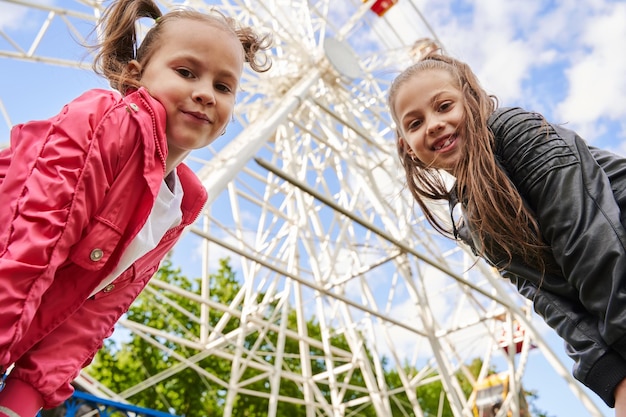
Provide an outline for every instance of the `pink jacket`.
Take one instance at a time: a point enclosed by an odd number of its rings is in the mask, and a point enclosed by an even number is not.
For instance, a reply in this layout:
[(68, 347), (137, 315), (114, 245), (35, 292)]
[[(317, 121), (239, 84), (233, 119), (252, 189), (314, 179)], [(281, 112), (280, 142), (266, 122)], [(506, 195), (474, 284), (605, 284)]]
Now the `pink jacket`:
[(73, 393), (70, 383), (91, 360), (121, 315), (126, 311), (157, 269), (161, 260), (177, 241), (184, 227), (195, 221), (206, 201), (206, 192), (193, 172), (182, 163), (176, 168), (184, 190), (182, 225), (168, 231), (157, 247), (132, 265), (108, 288), (87, 299), (96, 286), (113, 270), (125, 249), (144, 224), (152, 207), (164, 176), (167, 147), (165, 135), (165, 113), (161, 105), (141, 88), (125, 97), (110, 91), (92, 89), (70, 103), (56, 116), (46, 121), (35, 121), (14, 127), (11, 133), (11, 148), (0, 152), (0, 306), (0, 372), (15, 362), (4, 392), (0, 393), (0, 406), (12, 407), (19, 415), (34, 415), (28, 404), (43, 404), (45, 408), (56, 406)]

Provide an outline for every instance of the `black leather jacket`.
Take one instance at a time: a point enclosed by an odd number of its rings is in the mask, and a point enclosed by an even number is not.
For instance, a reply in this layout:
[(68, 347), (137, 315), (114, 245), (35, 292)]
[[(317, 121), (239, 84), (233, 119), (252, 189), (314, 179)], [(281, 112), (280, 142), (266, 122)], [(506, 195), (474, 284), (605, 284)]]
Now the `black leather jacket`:
[[(562, 273), (544, 273), (516, 258), (500, 273), (515, 284), (522, 295), (533, 301), (534, 310), (565, 340), (567, 354), (574, 360), (573, 375), (597, 394), (612, 408), (615, 402), (614, 390), (618, 383), (626, 377), (626, 160), (609, 152), (588, 146), (575, 132), (549, 124), (540, 115), (517, 108), (501, 108), (490, 117), (489, 125), (495, 136), (495, 153), (499, 162), (537, 217), (543, 237), (552, 249), (552, 258), (545, 261), (559, 265)], [(459, 237), (473, 248), (478, 247), (471, 233), (471, 225), (464, 224), (458, 232)], [(488, 261), (495, 265), (504, 265), (497, 255), (489, 254)]]

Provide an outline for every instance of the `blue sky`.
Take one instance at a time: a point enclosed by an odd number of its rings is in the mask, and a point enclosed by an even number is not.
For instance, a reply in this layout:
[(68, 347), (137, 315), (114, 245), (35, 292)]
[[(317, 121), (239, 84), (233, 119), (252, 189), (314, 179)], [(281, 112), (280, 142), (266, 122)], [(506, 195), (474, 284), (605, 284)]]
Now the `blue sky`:
[[(502, 106), (518, 106), (543, 113), (551, 122), (562, 123), (576, 130), (590, 143), (626, 155), (626, 56), (623, 51), (626, 40), (626, 1), (589, 0), (583, 1), (497, 0), (455, 1), (451, 0), (431, 1), (419, 0), (414, 2), (432, 26), (448, 53), (467, 62), (472, 66), (487, 90), (498, 96)], [(12, 124), (50, 116), (57, 113), (63, 105), (86, 89), (95, 87), (106, 88), (106, 82), (89, 72), (0, 58), (0, 97)], [(552, 371), (544, 371), (549, 365), (538, 355), (531, 355), (525, 386), (539, 393), (538, 407), (557, 417), (586, 415), (565, 385)], [(21, 9), (0, 1), (0, 28), (29, 43), (37, 29)], [(424, 32), (415, 32), (415, 15), (405, 1), (401, 0), (385, 17), (409, 40), (424, 36)], [(41, 51), (49, 51), (53, 56), (73, 59), (86, 59), (85, 52), (67, 39), (67, 34), (60, 33), (43, 43)], [(547, 328), (544, 333), (568, 368), (572, 364), (563, 354), (562, 344)], [(9, 125), (0, 119), (0, 144), (8, 142)], [(355, 2), (341, 0), (334, 3), (338, 10), (349, 13)], [(608, 417), (614, 414), (593, 397)], [(4, 41), (0, 36), (0, 44), (5, 50)], [(63, 0), (58, 0), (55, 4), (64, 5)]]

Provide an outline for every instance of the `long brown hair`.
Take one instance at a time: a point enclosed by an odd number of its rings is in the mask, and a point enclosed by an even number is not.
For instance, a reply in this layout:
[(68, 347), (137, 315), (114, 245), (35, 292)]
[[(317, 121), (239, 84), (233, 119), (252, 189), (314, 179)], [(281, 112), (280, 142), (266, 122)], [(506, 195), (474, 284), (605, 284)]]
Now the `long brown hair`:
[[(399, 90), (407, 81), (425, 71), (434, 70), (446, 71), (462, 94), (465, 118), (460, 136), (464, 137), (464, 157), (460, 158), (453, 170), (456, 181), (455, 189), (459, 201), (464, 205), (466, 218), (480, 242), (480, 255), (499, 249), (507, 255), (509, 263), (514, 254), (520, 255), (525, 262), (545, 269), (544, 257), (546, 246), (542, 240), (537, 222), (532, 212), (526, 207), (520, 194), (496, 160), (494, 153), (494, 136), (488, 126), (488, 118), (498, 106), (498, 99), (484, 90), (467, 64), (440, 53), (431, 53), (402, 72), (393, 82), (390, 88), (388, 103), (391, 114), (396, 126), (400, 126), (395, 109), (395, 100)], [(428, 201), (444, 200), (451, 201), (451, 191), (440, 171), (424, 164), (409, 153), (397, 129), (397, 150), (406, 174), (407, 186), (431, 225), (445, 236), (452, 237), (452, 231), (429, 208)]]
[[(164, 15), (153, 0), (117, 0), (104, 11), (98, 24), (101, 41), (91, 46), (97, 52), (93, 64), (94, 71), (108, 79), (112, 87), (124, 94), (130, 89), (138, 88), (140, 84), (135, 74), (130, 73), (128, 64), (133, 60), (137, 60), (143, 69), (160, 43), (164, 26), (176, 19), (190, 19), (205, 22), (231, 32), (241, 43), (245, 60), (255, 72), (266, 72), (271, 66), (271, 60), (263, 52), (271, 47), (271, 37), (267, 34), (261, 36), (249, 27), (240, 25), (236, 20), (215, 11), (210, 15), (191, 9), (174, 9)], [(141, 18), (155, 19), (155, 24), (149, 29), (140, 45), (137, 34), (136, 23)]]

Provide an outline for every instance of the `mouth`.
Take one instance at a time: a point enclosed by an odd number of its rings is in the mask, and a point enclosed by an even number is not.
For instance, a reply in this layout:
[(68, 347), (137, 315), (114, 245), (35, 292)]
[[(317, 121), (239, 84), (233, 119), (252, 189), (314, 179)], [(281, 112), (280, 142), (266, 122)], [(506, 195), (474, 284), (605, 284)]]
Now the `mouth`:
[(183, 110), (182, 112), (187, 115), (201, 122), (207, 123), (211, 123), (211, 121), (208, 116), (203, 113), (200, 112), (186, 111)]
[(449, 147), (455, 143), (458, 138), (458, 135), (454, 134), (452, 134), (441, 138), (436, 141), (435, 142), (432, 147), (434, 151), (440, 151), (448, 149)]

